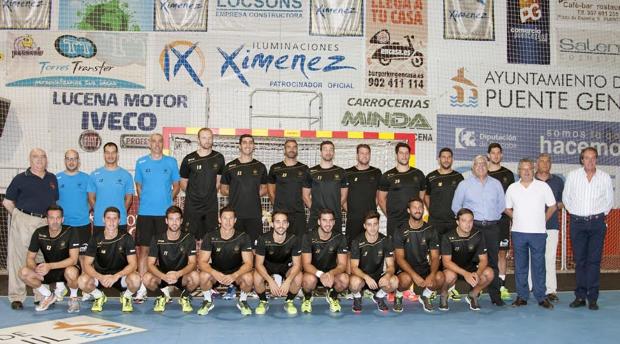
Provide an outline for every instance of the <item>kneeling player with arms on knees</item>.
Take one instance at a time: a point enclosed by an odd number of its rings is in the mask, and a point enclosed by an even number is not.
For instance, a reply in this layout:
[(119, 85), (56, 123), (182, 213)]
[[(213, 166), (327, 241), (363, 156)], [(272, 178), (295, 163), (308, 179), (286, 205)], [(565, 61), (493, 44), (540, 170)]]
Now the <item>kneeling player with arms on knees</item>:
[(120, 210), (115, 207), (110, 207), (104, 210), (104, 221), (105, 227), (103, 232), (94, 233), (86, 248), (84, 263), (84, 273), (80, 276), (78, 281), (79, 287), (83, 292), (90, 293), (95, 299), (91, 308), (92, 312), (101, 312), (107, 300), (106, 295), (97, 287), (100, 285), (107, 289), (113, 287), (121, 292), (120, 300), (122, 312), (133, 312), (132, 295), (140, 288), (141, 280), (137, 271), (137, 262), (135, 244), (133, 238), (126, 232), (119, 232)]
[(340, 227), (335, 234), (332, 230), (336, 222), (334, 212), (330, 209), (321, 209), (318, 215), (318, 229), (305, 235), (302, 244), (302, 263), (304, 272), (302, 283), (304, 298), (300, 310), (305, 313), (312, 313), (312, 294), (318, 282), (328, 289), (326, 299), (332, 313), (340, 312), (341, 306), (337, 295), (348, 288), (349, 282), (349, 275), (345, 273), (348, 260), (346, 238), (341, 232)]
[(197, 313), (205, 316), (214, 306), (212, 300), (211, 290), (219, 284), (226, 286), (237, 285), (241, 291), (237, 307), (243, 315), (252, 315), (252, 310), (247, 302), (247, 294), (252, 290), (253, 282), (252, 272), (253, 268), (253, 257), (251, 241), (248, 234), (235, 230), (236, 215), (234, 209), (229, 205), (220, 210), (219, 222), (221, 227), (217, 230), (208, 232), (202, 240), (198, 261), (200, 271), (200, 285), (203, 292), (204, 301)]
[(353, 302), (353, 312), (361, 312), (362, 308), (362, 297), (360, 292), (363, 288), (367, 288), (376, 292), (373, 299), (379, 310), (384, 312), (389, 310), (384, 297), (389, 293), (395, 291), (398, 285), (398, 278), (394, 275), (395, 269), (395, 264), (393, 254), (393, 248), (389, 238), (379, 232), (379, 223), (380, 215), (375, 211), (370, 211), (365, 215), (363, 226), (365, 231), (352, 241), (351, 248), (351, 273), (349, 288), (354, 297)]
[[(272, 213), (273, 230), (259, 237), (256, 244), (255, 253), (254, 288), (260, 300), (255, 312), (264, 315), (269, 307), (265, 291), (265, 281), (269, 286), (271, 295), (275, 296), (286, 297), (284, 308), (288, 314), (293, 315), (298, 313), (293, 301), (300, 289), (302, 280), (301, 267), (301, 239), (294, 233), (288, 233), (289, 224), (287, 213), (277, 210)], [(281, 283), (276, 282), (277, 277)]]
[(472, 230), (473, 226), (474, 216), (472, 211), (466, 208), (462, 208), (457, 213), (456, 218), (457, 228), (444, 234), (442, 238), (441, 247), (442, 261), (444, 268), (445, 282), (441, 289), (440, 303), (439, 310), (448, 310), (448, 289), (456, 284), (457, 279), (464, 279), (472, 288), (466, 298), (471, 310), (480, 310), (478, 299), (480, 292), (492, 282), (494, 275), (493, 271), (488, 265), (488, 260), (484, 237), (478, 230)]
[(150, 245), (149, 254), (147, 263), (148, 271), (143, 278), (144, 285), (151, 291), (155, 291), (160, 295), (156, 298), (153, 312), (163, 312), (167, 302), (171, 300), (168, 287), (172, 286), (181, 290), (180, 302), (183, 312), (192, 312), (191, 299), (191, 294), (199, 284), (199, 275), (196, 269), (196, 245), (192, 233), (187, 232), (181, 233), (181, 226), (183, 222), (182, 211), (178, 206), (171, 206), (166, 210), (165, 221), (167, 225), (167, 232), (156, 234)]

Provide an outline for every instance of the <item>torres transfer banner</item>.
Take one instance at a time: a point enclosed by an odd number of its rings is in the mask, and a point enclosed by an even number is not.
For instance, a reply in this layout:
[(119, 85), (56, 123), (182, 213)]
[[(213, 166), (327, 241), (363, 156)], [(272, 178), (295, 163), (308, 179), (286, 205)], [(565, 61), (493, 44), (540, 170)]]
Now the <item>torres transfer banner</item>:
[(0, 29), (50, 29), (50, 13), (51, 9), (50, 4), (50, 0), (37, 0), (25, 1), (3, 0), (0, 10)]
[(366, 19), (366, 92), (371, 93), (403, 94), (414, 95), (427, 95), (427, 39), (428, 35), (427, 12), (427, 0), (398, 1), (371, 0), (367, 2)]
[(59, 0), (59, 29), (66, 30), (107, 31), (153, 31), (153, 0)]
[(472, 40), (486, 40), (491, 41), (495, 40), (494, 31), (494, 19), (493, 0), (444, 0), (444, 39)]
[(207, 20), (208, 0), (155, 0), (155, 31), (207, 31)]
[(541, 64), (546, 65), (550, 64), (549, 10), (549, 0), (508, 0), (507, 5), (507, 57), (508, 63), (521, 64)]
[(55, 87), (128, 88), (144, 88), (146, 71), (146, 36), (142, 34), (131, 34), (95, 32), (91, 33), (55, 32), (33, 32), (29, 34), (11, 32), (7, 35), (11, 48), (7, 53), (7, 68), (6, 87)]
[(363, 12), (364, 0), (310, 0), (310, 35), (340, 36), (363, 36)]

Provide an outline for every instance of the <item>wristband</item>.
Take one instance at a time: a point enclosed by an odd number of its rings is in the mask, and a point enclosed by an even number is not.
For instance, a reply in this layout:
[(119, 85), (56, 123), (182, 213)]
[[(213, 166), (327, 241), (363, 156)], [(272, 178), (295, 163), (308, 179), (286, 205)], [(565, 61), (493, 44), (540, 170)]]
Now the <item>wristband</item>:
[(323, 271), (317, 270), (315, 273), (316, 277), (319, 278), (325, 273)]

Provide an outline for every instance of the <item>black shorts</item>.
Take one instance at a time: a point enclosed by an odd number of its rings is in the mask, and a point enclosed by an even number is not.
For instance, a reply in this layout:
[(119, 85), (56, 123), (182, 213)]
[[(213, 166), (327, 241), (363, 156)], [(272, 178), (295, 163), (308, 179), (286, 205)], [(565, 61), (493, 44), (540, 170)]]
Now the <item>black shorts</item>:
[[(120, 278), (110, 287), (122, 292), (127, 289), (127, 287), (123, 285), (124, 280), (125, 282), (126, 276), (124, 276)], [(91, 278), (95, 279), (95, 284), (97, 288), (102, 287), (103, 287), (100, 282), (99, 280), (98, 280), (94, 277)], [(112, 275), (117, 272), (97, 272), (103, 275)]]
[(429, 222), (437, 232), (438, 235), (441, 242), (441, 237), (446, 233), (456, 228), (457, 226), (454, 220), (452, 221), (440, 221), (434, 220)]
[(274, 274), (282, 276), (285, 279), (286, 275), (290, 269), (290, 266), (287, 264), (279, 264), (271, 263), (265, 260), (264, 263), (263, 263), (269, 275), (274, 275)]
[(204, 212), (204, 213), (191, 210), (187, 210), (184, 215), (184, 223), (183, 228), (194, 236), (195, 240), (202, 240), (202, 239), (206, 233), (218, 229), (218, 213), (217, 209), (213, 209), (215, 210)]
[[(462, 267), (462, 268), (467, 271), (471, 273), (472, 272), (476, 272), (478, 268), (477, 265), (468, 265), (470, 266)], [(465, 280), (463, 276), (459, 274), (457, 274), (457, 279), (460, 280)]]
[[(425, 279), (425, 278), (429, 276), (431, 271), (429, 265), (425, 265), (427, 266), (412, 266), (413, 270), (421, 277)], [(399, 269), (397, 272), (397, 275), (405, 271)]]
[(165, 216), (152, 216), (138, 215), (136, 225), (136, 231), (135, 240), (136, 246), (150, 246), (152, 240), (155, 235), (161, 233), (165, 232), (167, 230), (167, 226), (165, 222)]
[(499, 246), (499, 250), (509, 250), (510, 246), (510, 232), (511, 222), (510, 218), (506, 215), (502, 213), (502, 216), (498, 222), (499, 230), (500, 228), (499, 238), (500, 242)]
[(77, 231), (78, 236), (80, 245), (80, 253), (86, 252), (85, 251), (88, 243), (91, 237), (91, 227), (89, 223), (88, 225), (80, 226), (73, 227), (74, 230)]
[(241, 231), (239, 232), (244, 232), (249, 235), (252, 243), (256, 241), (259, 236), (263, 234), (263, 227), (262, 218), (256, 218), (240, 219), (238, 218), (235, 224), (235, 229)]
[(66, 269), (62, 268), (60, 269), (54, 269), (49, 271), (44, 277), (43, 284), (50, 284), (58, 282), (66, 282), (64, 275), (65, 270)]
[[(382, 278), (385, 273), (383, 271), (379, 271), (374, 273), (368, 274), (377, 284), (379, 284), (379, 280)], [(366, 284), (364, 288), (369, 289), (367, 285)]]
[(173, 286), (180, 290), (183, 290), (184, 288), (183, 284), (182, 283), (183, 276), (181, 276), (177, 281), (176, 283), (172, 284), (170, 284), (163, 280), (161, 280), (158, 287), (160, 289), (169, 286)]
[[(105, 228), (105, 226), (95, 226), (93, 225), (92, 235), (96, 235), (95, 234), (104, 232)], [(127, 231), (127, 225), (125, 224), (123, 225), (119, 225), (118, 230), (119, 234), (126, 233)]]

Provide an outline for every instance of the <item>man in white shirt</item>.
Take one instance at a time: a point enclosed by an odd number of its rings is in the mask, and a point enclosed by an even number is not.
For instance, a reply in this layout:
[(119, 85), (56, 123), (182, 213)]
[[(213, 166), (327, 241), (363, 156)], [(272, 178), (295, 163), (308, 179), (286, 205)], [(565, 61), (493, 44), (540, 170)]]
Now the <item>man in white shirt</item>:
[(531, 259), (533, 294), (541, 307), (552, 310), (553, 304), (546, 298), (545, 273), (546, 222), (554, 213), (556, 209), (556, 202), (551, 188), (544, 182), (534, 179), (534, 163), (528, 159), (521, 159), (518, 166), (520, 180), (510, 185), (506, 192), (506, 214), (512, 218), (512, 236), (515, 265), (515, 282), (517, 294), (517, 299), (512, 303), (513, 307), (525, 306), (529, 297), (528, 275), (530, 255)]
[(563, 194), (563, 202), (565, 207), (570, 214), (570, 234), (575, 265), (576, 279), (575, 299), (569, 306), (573, 308), (585, 306), (587, 298), (590, 310), (598, 310), (597, 300), (599, 295), (600, 277), (600, 265), (606, 229), (605, 218), (613, 207), (613, 186), (610, 176), (596, 166), (598, 155), (597, 150), (591, 146), (581, 150), (580, 161), (583, 167), (570, 172), (567, 177)]

